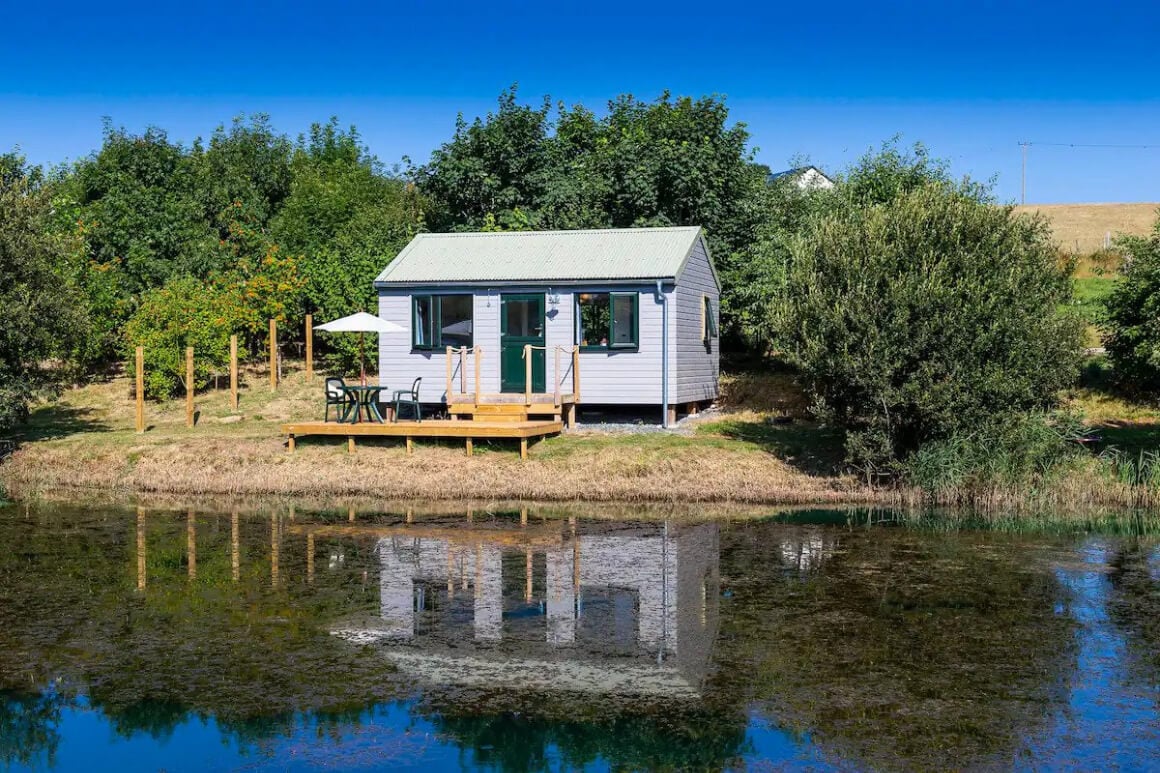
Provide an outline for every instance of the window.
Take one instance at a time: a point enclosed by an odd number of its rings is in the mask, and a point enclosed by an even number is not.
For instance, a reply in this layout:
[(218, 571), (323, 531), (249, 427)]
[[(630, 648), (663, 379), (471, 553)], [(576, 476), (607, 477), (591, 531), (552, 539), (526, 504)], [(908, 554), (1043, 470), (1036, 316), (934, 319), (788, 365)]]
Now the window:
[(637, 348), (639, 344), (639, 326), (638, 295), (634, 293), (580, 293), (576, 297), (577, 343), (584, 349), (618, 349)]
[(706, 345), (710, 344), (711, 340), (719, 337), (718, 325), (716, 316), (711, 299), (707, 296), (703, 296), (702, 320), (703, 324), (703, 340)]
[(471, 347), (473, 343), (473, 295), (415, 295), (413, 299), (413, 349), (429, 350), (447, 347)]

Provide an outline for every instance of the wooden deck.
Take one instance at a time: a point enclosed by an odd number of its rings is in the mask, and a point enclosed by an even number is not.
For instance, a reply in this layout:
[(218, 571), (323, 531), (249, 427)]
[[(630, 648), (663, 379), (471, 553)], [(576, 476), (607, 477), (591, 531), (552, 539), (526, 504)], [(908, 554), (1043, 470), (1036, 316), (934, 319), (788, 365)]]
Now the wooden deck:
[(519, 440), (521, 458), (527, 458), (529, 440), (560, 433), (564, 427), (560, 420), (542, 421), (462, 421), (428, 420), (422, 422), (402, 421), (389, 423), (363, 422), (353, 424), (315, 421), (282, 424), (282, 432), (288, 436), (288, 451), (294, 451), (296, 437), (307, 435), (344, 436), (348, 438), (348, 451), (354, 453), (355, 437), (401, 437), (405, 439), (408, 455), (413, 452), (414, 438), (461, 438), (465, 440), (466, 453), (470, 456), (473, 451), (473, 439), (510, 438)]

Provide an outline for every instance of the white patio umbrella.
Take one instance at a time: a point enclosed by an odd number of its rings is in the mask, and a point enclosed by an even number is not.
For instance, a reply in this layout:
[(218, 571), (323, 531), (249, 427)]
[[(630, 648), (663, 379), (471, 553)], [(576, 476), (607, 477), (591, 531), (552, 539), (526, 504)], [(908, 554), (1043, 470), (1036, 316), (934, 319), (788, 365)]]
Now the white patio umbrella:
[(390, 333), (405, 332), (406, 328), (398, 324), (365, 312), (359, 312), (318, 326), (314, 329), (327, 332), (358, 332), (360, 336), (360, 381), (362, 385), (366, 386), (364, 333)]

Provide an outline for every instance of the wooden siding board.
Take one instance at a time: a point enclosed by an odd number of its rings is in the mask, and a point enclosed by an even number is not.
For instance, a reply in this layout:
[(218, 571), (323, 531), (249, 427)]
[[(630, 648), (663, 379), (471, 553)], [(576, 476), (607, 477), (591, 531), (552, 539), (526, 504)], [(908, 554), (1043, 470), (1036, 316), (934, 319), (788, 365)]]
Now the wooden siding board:
[(711, 339), (709, 347), (703, 343), (702, 306), (704, 296), (708, 296), (719, 316), (719, 291), (703, 240), (698, 238), (685, 268), (678, 281), (675, 292), (677, 369), (672, 401), (678, 403), (715, 399), (718, 395), (719, 361), (719, 339)]
[[(656, 298), (655, 286), (594, 285), (581, 289), (551, 290), (560, 303), (547, 305), (546, 343), (549, 347), (562, 346), (569, 350), (575, 344), (574, 293), (585, 292), (638, 291), (640, 347), (635, 351), (603, 352), (580, 352), (581, 397), (585, 404), (659, 405), (661, 401), (661, 356), (662, 306)], [(411, 294), (440, 293), (439, 288), (384, 288), (379, 290), (379, 313), (382, 318), (404, 325), (407, 332), (379, 336), (379, 383), (385, 383), (391, 390), (409, 387), (413, 378), (421, 376), (420, 401), (427, 403), (443, 403), (446, 381), (445, 351), (411, 351)], [(474, 343), (484, 349), (481, 378), (483, 392), (499, 392), (499, 311), (501, 290), (478, 287), (474, 292)], [(674, 294), (669, 291), (670, 333), (670, 397), (676, 393), (677, 359), (677, 331)], [(561, 354), (562, 391), (571, 392), (571, 356), (565, 352)], [(502, 293), (549, 292), (545, 286), (504, 287)], [(548, 392), (552, 390), (554, 356), (550, 348), (547, 359)], [(474, 361), (468, 360), (468, 392), (474, 391)], [(458, 385), (458, 357), (453, 362), (453, 383)]]

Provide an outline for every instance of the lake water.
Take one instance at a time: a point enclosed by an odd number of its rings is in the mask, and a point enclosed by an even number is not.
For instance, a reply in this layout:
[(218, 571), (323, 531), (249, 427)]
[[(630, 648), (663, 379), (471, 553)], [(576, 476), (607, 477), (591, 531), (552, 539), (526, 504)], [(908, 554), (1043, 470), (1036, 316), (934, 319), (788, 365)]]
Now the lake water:
[(575, 770), (1160, 769), (1160, 547), (1149, 537), (1030, 535), (875, 524), (865, 513), (813, 512), (757, 520), (699, 521), (585, 511), (590, 517), (571, 517), (561, 509), (424, 513), (189, 512), (13, 506), (0, 508), (0, 769), (256, 769)]

